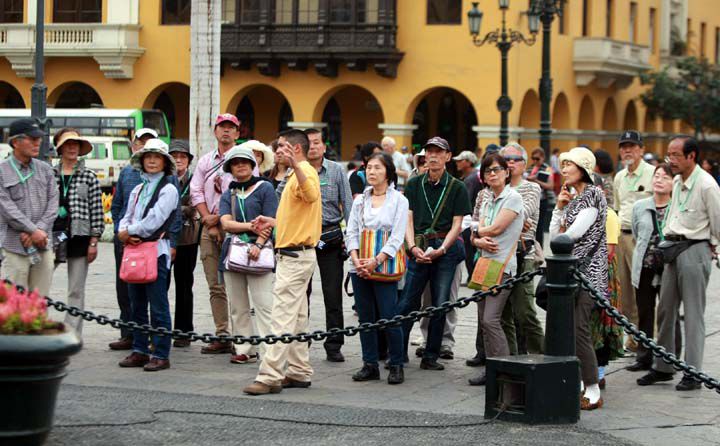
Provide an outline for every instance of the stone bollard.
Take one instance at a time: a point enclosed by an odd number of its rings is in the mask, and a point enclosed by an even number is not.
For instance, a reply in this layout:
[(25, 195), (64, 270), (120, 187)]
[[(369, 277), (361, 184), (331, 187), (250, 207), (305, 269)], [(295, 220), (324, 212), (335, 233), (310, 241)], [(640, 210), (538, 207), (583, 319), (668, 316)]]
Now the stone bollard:
[(580, 416), (580, 381), (579, 362), (575, 355), (574, 316), (574, 301), (578, 285), (572, 274), (572, 268), (578, 260), (572, 254), (573, 241), (568, 235), (560, 235), (550, 243), (554, 255), (547, 258), (548, 311), (546, 320), (545, 355), (524, 355), (488, 358), (486, 370), (487, 383), (486, 388), (485, 418), (534, 424), (546, 423), (555, 424), (577, 423)]

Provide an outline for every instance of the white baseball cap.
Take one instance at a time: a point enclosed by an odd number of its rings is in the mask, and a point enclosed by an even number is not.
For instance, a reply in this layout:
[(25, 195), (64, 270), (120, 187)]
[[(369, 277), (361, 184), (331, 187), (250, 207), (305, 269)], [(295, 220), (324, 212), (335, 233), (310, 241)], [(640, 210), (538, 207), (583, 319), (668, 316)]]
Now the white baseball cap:
[(139, 129), (135, 132), (134, 139), (139, 139), (143, 137), (144, 136), (149, 135), (153, 138), (158, 138), (158, 133), (154, 129), (148, 128), (142, 128), (140, 129)]

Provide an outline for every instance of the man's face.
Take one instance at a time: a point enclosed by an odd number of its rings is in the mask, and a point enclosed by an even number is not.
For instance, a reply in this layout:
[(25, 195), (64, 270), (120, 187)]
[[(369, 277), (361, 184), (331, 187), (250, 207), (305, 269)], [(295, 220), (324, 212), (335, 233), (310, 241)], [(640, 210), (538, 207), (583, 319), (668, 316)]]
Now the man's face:
[(458, 172), (466, 173), (467, 172), (473, 168), (472, 164), (467, 160), (456, 160), (455, 162)]
[(635, 164), (642, 158), (644, 151), (641, 145), (629, 142), (624, 143), (620, 144), (619, 149), (621, 158), (624, 164)]
[(395, 151), (395, 145), (391, 143), (387, 142), (383, 142), (385, 143), (381, 143), (381, 145), (383, 149), (384, 152), (390, 155), (392, 155)]
[(17, 154), (23, 157), (27, 157), (34, 158), (38, 156), (40, 150), (40, 146), (42, 142), (42, 138), (35, 138), (27, 136), (21, 136), (23, 137), (16, 138), (13, 142), (13, 146), (16, 153)]
[(309, 135), (308, 134), (309, 144), (309, 149), (307, 157), (308, 161), (314, 161), (323, 158), (326, 150), (326, 147), (322, 139), (322, 133), (314, 133)]
[(695, 162), (695, 156), (693, 152), (686, 157), (683, 152), (683, 147), (684, 143), (681, 139), (674, 139), (668, 147), (667, 157), (671, 168), (674, 174), (678, 174), (685, 173), (694, 168)]
[(426, 164), (428, 169), (432, 171), (446, 168), (446, 163), (451, 159), (451, 153), (439, 147), (434, 146), (430, 146), (425, 149), (426, 153)]
[(511, 174), (511, 176), (515, 177), (523, 174), (526, 168), (526, 163), (524, 160), (522, 152), (518, 149), (514, 147), (509, 147), (503, 151), (503, 156), (507, 163)]
[(148, 134), (146, 134), (139, 138), (135, 138), (132, 143), (132, 147), (131, 148), (133, 153), (135, 153), (143, 148), (148, 140), (152, 139), (152, 135)]
[(226, 121), (222, 122), (215, 127), (214, 133), (217, 140), (220, 145), (226, 146), (233, 145), (239, 137), (239, 130), (232, 122)]

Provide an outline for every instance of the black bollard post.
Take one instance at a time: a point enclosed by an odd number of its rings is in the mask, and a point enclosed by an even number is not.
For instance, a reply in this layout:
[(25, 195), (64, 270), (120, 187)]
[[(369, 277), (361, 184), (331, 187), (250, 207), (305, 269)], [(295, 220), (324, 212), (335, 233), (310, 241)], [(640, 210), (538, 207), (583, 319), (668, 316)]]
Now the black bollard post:
[(554, 255), (547, 258), (547, 276), (548, 304), (546, 320), (545, 353), (551, 356), (575, 356), (574, 313), (574, 305), (578, 284), (572, 273), (572, 270), (578, 259), (572, 255), (573, 241), (568, 235), (562, 234), (551, 241), (551, 248)]

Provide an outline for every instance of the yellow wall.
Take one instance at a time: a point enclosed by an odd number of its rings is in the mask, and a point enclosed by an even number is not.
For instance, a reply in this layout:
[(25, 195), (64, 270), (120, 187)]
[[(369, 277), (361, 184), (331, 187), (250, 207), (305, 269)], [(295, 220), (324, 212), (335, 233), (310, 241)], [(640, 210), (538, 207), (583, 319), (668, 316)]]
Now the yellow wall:
[[(351, 157), (355, 144), (382, 136), (377, 124), (411, 124), (417, 103), (440, 86), (452, 88), (468, 99), (474, 108), (480, 126), (499, 125), (499, 112), (495, 108), (500, 86), (500, 55), (494, 46), (475, 47), (469, 37), (465, 11), (470, 9), (470, 0), (463, 1), (463, 23), (459, 25), (426, 25), (426, 2), (417, 0), (397, 0), (397, 48), (405, 54), (395, 79), (383, 78), (370, 69), (366, 72), (354, 72), (341, 65), (337, 78), (328, 78), (317, 74), (312, 66), (306, 71), (291, 71), (284, 66), (277, 78), (262, 76), (255, 67), (248, 71), (238, 71), (226, 66), (221, 81), (221, 111), (234, 112), (243, 96), (248, 93), (255, 109), (256, 137), (269, 141), (277, 130), (279, 109), (286, 98), (292, 108), (294, 122), (321, 122), (325, 104), (334, 94), (341, 106), (343, 157)], [(147, 50), (134, 66), (134, 78), (130, 80), (106, 79), (93, 59), (87, 58), (49, 58), (45, 67), (49, 98), (56, 98), (65, 84), (74, 81), (83, 81), (97, 90), (106, 108), (136, 107), (151, 103), (169, 82), (189, 85), (189, 26), (160, 26), (160, 0), (141, 0), (140, 5), (140, 45)], [(626, 89), (576, 86), (572, 64), (574, 39), (581, 35), (582, 17), (582, 0), (568, 0), (567, 33), (560, 36), (556, 20), (552, 35), (552, 73), (554, 84), (552, 109), (554, 128), (619, 131), (626, 123), (636, 122), (641, 131), (680, 130), (678, 123), (663, 123), (646, 119), (645, 110), (638, 98), (643, 90), (637, 79)], [(521, 45), (511, 50), (509, 61), (509, 93), (514, 102), (509, 118), (511, 127), (535, 129), (539, 126), (539, 110), (536, 97), (541, 67), (541, 42), (532, 46)], [(706, 22), (706, 56), (715, 58), (715, 28), (720, 26), (720, 11), (715, 0), (688, 0), (694, 35), (691, 50), (699, 50), (700, 23)], [(657, 68), (660, 63), (659, 40), (663, 13), (661, 0), (636, 0), (638, 7), (637, 44), (647, 45), (649, 37), (649, 8), (657, 9), (656, 45), (650, 61)], [(615, 137), (580, 136), (553, 140), (553, 146), (565, 150), (577, 144), (586, 144), (593, 148), (603, 147), (615, 153)], [(613, 39), (628, 40), (629, 0), (616, 0), (613, 18)], [(18, 79), (5, 58), (0, 58), (0, 78), (16, 86), (29, 106), (32, 79)], [(605, 37), (605, 0), (592, 0), (590, 36)], [(527, 34), (527, 18), (520, 13), (527, 7), (527, 1), (513, 0), (508, 15), (508, 25)], [(484, 14), (482, 34), (500, 24), (500, 13), (494, 1), (480, 3)], [(372, 96), (381, 108), (374, 112), (367, 111), (365, 102)], [(537, 137), (527, 136), (521, 139), (529, 148), (538, 144)], [(581, 107), (584, 97), (593, 116), (581, 116)], [(651, 150), (663, 151), (661, 141), (647, 144)], [(400, 145), (410, 145), (410, 137), (395, 136)], [(633, 120), (625, 116), (632, 102), (635, 109)], [(431, 121), (437, 122), (435, 103), (430, 109)], [(47, 0), (47, 17), (51, 19), (51, 0)], [(494, 140), (482, 137), (478, 142), (484, 145)], [(179, 120), (178, 126), (187, 126), (187, 121)]]

